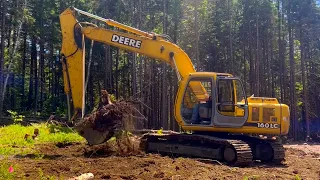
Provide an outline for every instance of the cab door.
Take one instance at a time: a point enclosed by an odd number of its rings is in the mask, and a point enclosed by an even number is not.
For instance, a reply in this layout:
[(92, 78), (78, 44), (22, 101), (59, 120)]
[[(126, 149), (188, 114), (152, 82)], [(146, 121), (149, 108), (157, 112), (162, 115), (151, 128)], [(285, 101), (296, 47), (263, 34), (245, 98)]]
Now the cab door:
[(212, 125), (212, 116), (214, 116), (213, 109), (214, 109), (212, 100), (213, 88), (213, 77), (191, 77), (186, 84), (185, 90), (184, 90), (181, 103), (180, 110), (184, 124), (194, 126), (194, 125), (199, 126), (208, 126)]
[(214, 125), (222, 127), (242, 127), (247, 120), (248, 116), (248, 105), (245, 93), (241, 82), (238, 78), (222, 77), (218, 76), (216, 80), (216, 98), (215, 110), (216, 110), (214, 118)]

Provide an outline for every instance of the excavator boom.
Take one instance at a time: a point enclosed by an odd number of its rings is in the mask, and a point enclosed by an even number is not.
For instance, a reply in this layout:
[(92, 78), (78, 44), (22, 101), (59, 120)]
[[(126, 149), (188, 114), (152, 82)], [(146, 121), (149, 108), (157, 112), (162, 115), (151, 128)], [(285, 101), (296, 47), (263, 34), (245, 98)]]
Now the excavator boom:
[[(73, 106), (78, 113), (83, 106), (84, 102), (84, 76), (85, 70), (84, 57), (84, 37), (95, 41), (100, 42), (126, 50), (148, 56), (148, 57), (163, 61), (171, 65), (176, 70), (178, 78), (181, 79), (195, 72), (192, 62), (186, 53), (176, 45), (163, 39), (160, 35), (152, 34), (138, 30), (112, 20), (102, 18), (74, 8), (68, 8), (60, 15), (60, 19), (62, 35), (62, 59), (64, 79), (64, 88), (66, 93), (72, 98)], [(76, 16), (77, 12), (102, 21), (110, 25), (126, 31), (128, 33), (98, 27), (86, 22), (81, 23), (77, 21)], [(205, 99), (207, 95), (206, 91), (200, 83), (194, 83), (190, 86), (198, 99)]]

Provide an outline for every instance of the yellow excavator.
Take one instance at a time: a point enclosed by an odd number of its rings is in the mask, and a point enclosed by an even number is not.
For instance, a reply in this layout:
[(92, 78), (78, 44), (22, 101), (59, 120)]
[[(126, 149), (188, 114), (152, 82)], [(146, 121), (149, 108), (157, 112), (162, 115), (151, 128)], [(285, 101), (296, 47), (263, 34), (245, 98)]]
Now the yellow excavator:
[[(169, 64), (176, 72), (178, 80), (178, 90), (175, 101), (174, 110), (175, 119), (181, 128), (189, 133), (147, 133), (142, 136), (141, 146), (146, 152), (157, 153), (215, 159), (231, 165), (247, 165), (256, 160), (263, 162), (281, 162), (286, 158), (283, 146), (279, 141), (273, 138), (261, 138), (258, 134), (271, 137), (284, 135), (288, 133), (290, 124), (289, 109), (287, 105), (279, 103), (276, 98), (246, 96), (241, 80), (228, 73), (208, 72), (196, 72), (191, 60), (188, 56), (180, 47), (173, 43), (167, 35), (145, 32), (110, 19), (106, 19), (78, 9), (71, 7), (60, 14), (60, 19), (62, 38), (61, 60), (63, 69), (64, 89), (68, 97), (69, 117), (71, 117), (71, 108), (74, 113), (72, 119), (76, 118), (82, 111), (82, 118), (84, 114), (85, 95), (84, 91), (85, 81), (85, 38), (156, 59)], [(83, 15), (105, 23), (114, 29), (103, 28), (88, 22), (79, 22), (76, 16)], [(94, 134), (99, 141), (92, 140), (93, 134), (88, 133), (87, 141), (91, 144), (98, 144), (104, 141), (102, 134)]]

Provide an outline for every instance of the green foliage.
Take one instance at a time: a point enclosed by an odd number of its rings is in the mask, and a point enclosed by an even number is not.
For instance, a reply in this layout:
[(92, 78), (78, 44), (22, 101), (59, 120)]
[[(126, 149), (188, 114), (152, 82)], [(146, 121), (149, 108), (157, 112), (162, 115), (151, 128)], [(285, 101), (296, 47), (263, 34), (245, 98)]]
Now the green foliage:
[(11, 110), (7, 110), (7, 111), (10, 115), (10, 116), (14, 122), (15, 124), (20, 123), (22, 122), (25, 117), (26, 116), (20, 115), (16, 112)]
[(299, 176), (301, 175), (296, 174), (295, 176), (295, 180), (301, 180), (303, 179)]
[(117, 100), (115, 95), (114, 94), (110, 94), (110, 99), (113, 103), (114, 102)]
[(112, 137), (107, 141), (110, 142), (115, 142), (117, 139), (118, 138), (114, 136)]
[(158, 130), (157, 133), (158, 134), (163, 134), (163, 128), (162, 128)]
[(55, 111), (57, 115), (58, 115), (62, 116), (67, 114), (67, 108), (61, 107), (57, 107), (56, 111)]
[(71, 128), (67, 127), (58, 126), (56, 125), (50, 124), (46, 126), (49, 128), (49, 132), (52, 133), (72, 133), (74, 132)]
[[(0, 180), (8, 180), (15, 179), (16, 173), (15, 168), (16, 170), (16, 166), (15, 166), (11, 164), (6, 160), (1, 160), (0, 163)], [(13, 169), (13, 172), (9, 172), (10, 165)]]
[[(23, 126), (16, 124), (0, 128), (0, 155), (24, 154), (35, 152), (34, 151), (33, 147), (38, 144), (49, 143), (63, 143), (82, 142), (86, 141), (82, 137), (72, 130), (65, 127), (61, 127), (53, 125), (43, 124), (34, 124), (31, 126)], [(35, 128), (39, 129), (39, 135), (36, 140), (29, 138), (26, 141), (24, 138), (26, 134), (33, 135), (34, 130)]]

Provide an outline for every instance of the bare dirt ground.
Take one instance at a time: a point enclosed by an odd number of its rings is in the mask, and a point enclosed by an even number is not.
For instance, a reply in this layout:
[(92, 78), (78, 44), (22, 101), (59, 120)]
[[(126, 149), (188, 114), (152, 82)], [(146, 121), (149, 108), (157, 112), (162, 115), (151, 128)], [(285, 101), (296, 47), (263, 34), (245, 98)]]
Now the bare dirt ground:
[(286, 144), (285, 147), (288, 148), (300, 150), (308, 154), (312, 154), (312, 153), (316, 154), (320, 154), (320, 143), (305, 143), (301, 142), (299, 143), (294, 143)]
[(186, 179), (197, 179), (201, 180), (212, 179), (298, 179), (297, 176), (303, 179), (320, 180), (320, 145), (286, 145), (286, 162), (282, 165), (272, 166), (274, 165), (264, 165), (257, 162), (251, 166), (245, 168), (231, 167), (212, 161), (200, 161), (195, 159), (163, 157), (159, 155), (151, 154), (145, 154), (125, 156), (108, 155), (102, 156), (97, 156), (94, 154), (86, 153), (87, 146), (83, 144), (72, 144), (64, 146), (48, 145), (40, 145), (38, 148), (43, 156), (39, 159), (39, 155), (15, 156), (9, 160), (18, 165), (17, 173), (21, 174), (19, 178), (34, 179), (39, 179), (39, 167), (45, 175), (55, 176), (60, 179), (66, 179), (86, 173), (93, 173), (96, 179), (165, 179), (169, 180)]

